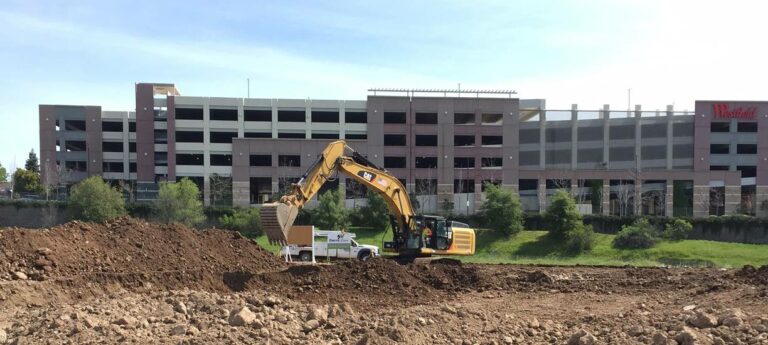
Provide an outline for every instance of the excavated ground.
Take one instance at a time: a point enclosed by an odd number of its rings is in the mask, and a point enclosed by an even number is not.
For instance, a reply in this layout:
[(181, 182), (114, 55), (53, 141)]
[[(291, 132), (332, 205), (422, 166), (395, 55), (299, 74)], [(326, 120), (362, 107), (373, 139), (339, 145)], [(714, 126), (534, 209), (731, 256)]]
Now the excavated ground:
[(391, 260), (345, 261), (329, 265), (287, 265), (251, 241), (227, 230), (191, 230), (184, 227), (151, 224), (128, 217), (101, 224), (74, 222), (50, 229), (8, 229), (0, 231), (0, 344), (77, 343), (169, 343), (380, 344), (401, 343), (424, 344), (768, 344), (768, 267), (746, 267), (737, 270), (678, 268), (547, 267), (502, 265), (472, 265), (440, 260), (427, 264), (400, 265)]

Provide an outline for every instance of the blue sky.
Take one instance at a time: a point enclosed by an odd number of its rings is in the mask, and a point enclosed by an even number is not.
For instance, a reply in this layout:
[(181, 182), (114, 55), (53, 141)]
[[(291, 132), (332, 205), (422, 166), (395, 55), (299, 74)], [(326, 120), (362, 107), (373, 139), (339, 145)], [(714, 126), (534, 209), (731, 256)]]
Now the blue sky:
[(693, 109), (694, 99), (768, 99), (762, 80), (767, 78), (764, 18), (768, 6), (758, 1), (502, 1), (236, 1), (61, 1), (5, 0), (0, 5), (0, 64), (3, 78), (0, 82), (0, 122), (0, 163), (7, 167), (22, 165), (28, 151), (39, 147), (37, 104), (79, 104), (100, 105), (107, 110), (126, 110), (134, 108), (134, 82), (174, 82), (183, 95), (244, 97), (246, 93), (246, 78), (250, 78), (252, 97), (364, 99), (368, 87), (454, 87), (460, 82), (463, 88), (501, 88), (518, 90), (521, 98), (546, 98), (548, 107), (564, 109), (577, 102), (580, 108), (595, 109), (609, 103), (612, 108), (626, 109), (628, 88), (632, 88), (632, 103), (654, 111), (673, 103), (676, 109)]

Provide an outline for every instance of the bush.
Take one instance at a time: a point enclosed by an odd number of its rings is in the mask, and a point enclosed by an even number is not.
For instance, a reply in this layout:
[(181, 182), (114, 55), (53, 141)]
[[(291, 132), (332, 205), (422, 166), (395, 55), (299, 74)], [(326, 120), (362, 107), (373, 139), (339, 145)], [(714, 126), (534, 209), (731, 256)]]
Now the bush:
[(140, 202), (135, 202), (133, 203), (126, 203), (126, 209), (127, 213), (132, 217), (138, 218), (149, 219), (154, 212), (154, 205), (150, 203)]
[(357, 225), (373, 228), (375, 230), (383, 230), (387, 229), (390, 223), (389, 221), (390, 217), (389, 210), (385, 200), (377, 192), (369, 191), (368, 190), (367, 195), (368, 204), (356, 210), (355, 215)]
[(337, 187), (327, 191), (319, 197), (319, 204), (312, 212), (312, 219), (318, 229), (329, 230), (336, 230), (348, 228), (348, 215), (341, 195)]
[(612, 243), (614, 247), (624, 249), (644, 249), (653, 247), (658, 241), (654, 227), (645, 218), (638, 218), (633, 225), (626, 226), (617, 234)]
[(87, 221), (102, 222), (120, 216), (126, 215), (125, 203), (121, 191), (111, 188), (100, 176), (92, 176), (75, 185), (72, 189), (69, 204), (69, 209), (72, 213), (72, 218)]
[(691, 224), (687, 221), (682, 219), (677, 218), (666, 224), (665, 229), (662, 235), (665, 239), (672, 241), (678, 241), (686, 239), (691, 232), (693, 228)]
[(592, 227), (587, 225), (582, 225), (567, 233), (565, 241), (566, 251), (573, 253), (582, 253), (591, 251), (595, 245), (596, 237)]
[(553, 196), (550, 204), (545, 215), (545, 219), (550, 236), (556, 238), (565, 239), (568, 232), (574, 230), (583, 225), (580, 215), (576, 207), (575, 201), (571, 195), (566, 191), (561, 189), (556, 192)]
[(206, 219), (203, 213), (203, 205), (199, 198), (199, 191), (197, 185), (187, 178), (183, 178), (179, 182), (173, 183), (164, 182), (160, 184), (160, 188), (155, 203), (155, 209), (159, 220), (166, 223), (179, 223), (191, 226), (200, 223)]
[(522, 207), (519, 198), (511, 192), (503, 190), (500, 187), (493, 184), (486, 184), (486, 199), (483, 203), (480, 211), (489, 226), (494, 230), (500, 231), (508, 236), (515, 235), (523, 230), (523, 216)]
[(231, 215), (224, 214), (219, 218), (222, 228), (238, 231), (247, 237), (258, 237), (262, 232), (259, 209), (255, 208), (235, 208)]

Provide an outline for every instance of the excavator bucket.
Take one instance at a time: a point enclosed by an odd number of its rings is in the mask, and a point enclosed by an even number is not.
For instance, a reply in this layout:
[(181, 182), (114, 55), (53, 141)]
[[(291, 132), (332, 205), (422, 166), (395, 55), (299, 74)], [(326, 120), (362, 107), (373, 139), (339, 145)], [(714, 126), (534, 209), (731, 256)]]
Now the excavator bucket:
[(260, 216), (263, 228), (267, 236), (270, 243), (283, 245), (287, 244), (288, 234), (298, 214), (298, 208), (294, 206), (278, 202), (276, 203), (265, 204), (261, 207)]

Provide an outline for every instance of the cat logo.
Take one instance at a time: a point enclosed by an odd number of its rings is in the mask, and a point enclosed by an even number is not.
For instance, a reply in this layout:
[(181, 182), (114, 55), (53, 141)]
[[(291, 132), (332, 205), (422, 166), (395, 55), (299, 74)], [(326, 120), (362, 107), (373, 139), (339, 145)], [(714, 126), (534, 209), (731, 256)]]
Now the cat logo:
[(366, 171), (362, 171), (358, 172), (358, 175), (364, 179), (370, 182), (374, 179), (376, 175)]

